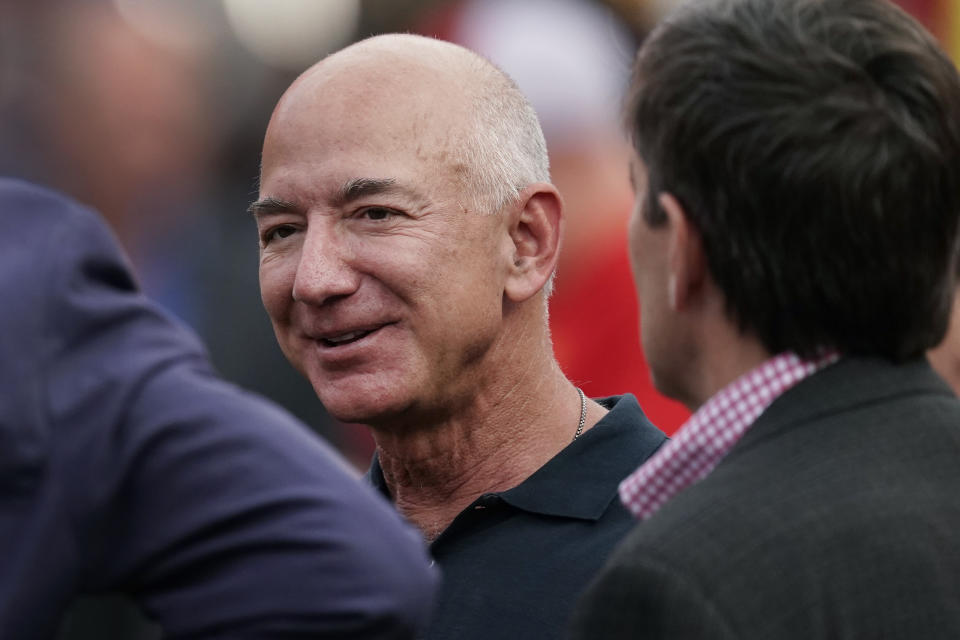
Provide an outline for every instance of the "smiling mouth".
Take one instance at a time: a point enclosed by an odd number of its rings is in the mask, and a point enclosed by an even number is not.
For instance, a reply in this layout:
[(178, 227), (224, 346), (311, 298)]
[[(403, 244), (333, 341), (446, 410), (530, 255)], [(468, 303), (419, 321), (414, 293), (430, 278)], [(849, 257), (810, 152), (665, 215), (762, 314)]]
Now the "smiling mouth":
[(318, 341), (326, 347), (338, 347), (348, 345), (358, 341), (374, 333), (387, 325), (383, 325), (369, 329), (349, 331), (344, 333), (321, 338)]
[(333, 347), (345, 345), (359, 340), (373, 332), (373, 330), (368, 331), (354, 331), (328, 338), (321, 338), (320, 342), (326, 346)]

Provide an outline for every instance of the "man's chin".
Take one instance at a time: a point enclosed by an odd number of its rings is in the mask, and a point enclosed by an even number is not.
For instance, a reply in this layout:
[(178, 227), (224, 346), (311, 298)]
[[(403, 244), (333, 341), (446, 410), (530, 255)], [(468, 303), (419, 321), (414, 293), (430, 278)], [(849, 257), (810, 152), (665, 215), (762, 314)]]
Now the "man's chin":
[(690, 391), (684, 383), (686, 378), (682, 376), (673, 376), (659, 372), (655, 369), (651, 369), (651, 380), (655, 389), (664, 396), (685, 405), (689, 409), (692, 411), (696, 409)]
[(322, 393), (317, 389), (317, 394), (326, 411), (339, 422), (361, 424), (376, 427), (380, 425), (394, 422), (401, 418), (409, 404), (398, 402), (393, 398), (366, 394), (346, 394)]
[(330, 415), (341, 422), (363, 424), (372, 426), (401, 419), (413, 403), (421, 386), (413, 381), (420, 378), (411, 368), (402, 366), (392, 367), (387, 362), (378, 362), (376, 368), (364, 370), (358, 367), (341, 370), (330, 370), (317, 366), (312, 369), (308, 377), (318, 398)]

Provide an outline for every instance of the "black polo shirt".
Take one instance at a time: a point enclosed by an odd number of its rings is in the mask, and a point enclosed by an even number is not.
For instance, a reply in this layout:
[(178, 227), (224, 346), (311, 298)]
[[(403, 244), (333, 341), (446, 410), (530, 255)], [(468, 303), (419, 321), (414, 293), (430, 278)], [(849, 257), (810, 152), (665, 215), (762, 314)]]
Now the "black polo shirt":
[[(610, 410), (605, 417), (519, 485), (507, 491), (485, 494), (465, 509), (431, 545), (431, 553), (444, 577), (434, 617), (425, 638), (457, 640), (547, 639), (564, 637), (567, 623), (579, 595), (619, 541), (635, 523), (617, 498), (618, 483), (658, 449), (667, 437), (648, 421), (632, 394), (597, 400)], [(390, 497), (376, 456), (367, 477), (373, 485)]]

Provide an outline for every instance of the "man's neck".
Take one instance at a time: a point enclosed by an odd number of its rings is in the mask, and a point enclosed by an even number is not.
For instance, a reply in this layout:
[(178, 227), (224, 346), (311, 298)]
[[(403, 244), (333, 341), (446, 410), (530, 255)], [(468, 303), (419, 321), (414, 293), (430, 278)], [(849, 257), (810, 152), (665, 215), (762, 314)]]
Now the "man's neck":
[[(518, 485), (565, 447), (573, 438), (580, 418), (581, 402), (575, 388), (563, 375), (551, 357), (512, 383), (502, 378), (473, 395), (470, 404), (456, 415), (426, 426), (420, 423), (416, 429), (374, 430), (379, 460), (387, 486), (399, 511), (418, 527), (430, 541), (435, 539), (463, 509), (485, 493), (504, 491)], [(586, 429), (596, 423), (607, 410), (588, 400)]]
[(701, 352), (700, 370), (698, 376), (691, 375), (691, 379), (697, 382), (693, 396), (693, 402), (687, 405), (692, 409), (696, 409), (739, 377), (754, 369), (773, 356), (756, 337), (742, 334), (731, 322), (724, 327), (725, 331), (717, 327)]

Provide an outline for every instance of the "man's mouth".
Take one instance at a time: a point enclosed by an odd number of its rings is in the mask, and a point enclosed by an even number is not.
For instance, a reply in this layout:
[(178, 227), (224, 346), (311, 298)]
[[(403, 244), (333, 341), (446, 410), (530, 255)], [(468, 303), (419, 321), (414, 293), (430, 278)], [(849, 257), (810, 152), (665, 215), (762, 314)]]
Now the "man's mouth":
[(367, 336), (377, 329), (372, 329), (370, 330), (364, 330), (352, 331), (337, 335), (321, 338), (320, 342), (326, 346), (331, 347), (341, 346), (355, 342)]
[(387, 326), (394, 323), (388, 322), (383, 324), (348, 330), (340, 333), (328, 332), (315, 337), (318, 343), (325, 347), (329, 348), (342, 347), (359, 341), (377, 332)]

